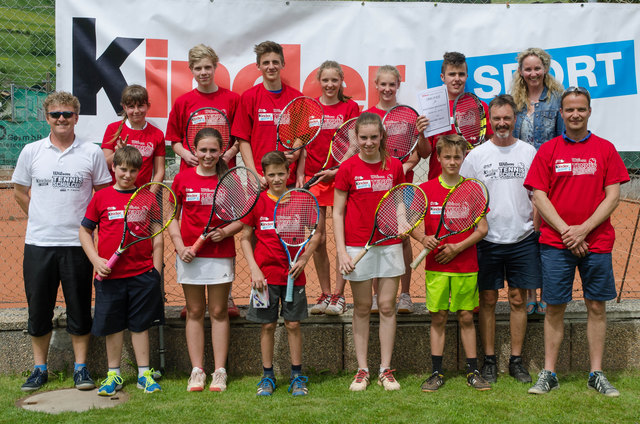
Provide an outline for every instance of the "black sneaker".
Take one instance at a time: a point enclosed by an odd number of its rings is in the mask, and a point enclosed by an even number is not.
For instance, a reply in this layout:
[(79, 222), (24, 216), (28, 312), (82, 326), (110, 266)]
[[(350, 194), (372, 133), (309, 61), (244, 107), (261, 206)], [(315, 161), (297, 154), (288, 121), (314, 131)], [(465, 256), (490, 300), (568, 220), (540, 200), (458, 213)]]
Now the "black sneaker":
[(529, 373), (523, 364), (521, 357), (510, 361), (509, 366), (509, 374), (513, 377), (518, 381), (522, 383), (531, 383), (532, 379)]
[(437, 391), (440, 387), (444, 385), (445, 383), (443, 375), (436, 371), (432, 375), (423, 382), (420, 389), (424, 392), (433, 392)]
[(559, 383), (556, 375), (550, 371), (542, 369), (538, 375), (538, 380), (528, 391), (529, 394), (545, 394), (559, 387)]
[(494, 360), (490, 360), (485, 357), (483, 365), (480, 372), (481, 376), (489, 383), (496, 383), (498, 376), (497, 364)]
[(21, 390), (25, 392), (32, 392), (37, 390), (41, 388), (48, 380), (48, 371), (43, 371), (38, 368), (34, 368), (34, 369), (26, 381), (21, 387)]
[(96, 387), (94, 382), (90, 376), (88, 369), (85, 367), (83, 367), (78, 370), (75, 370), (73, 376), (75, 387), (80, 390), (91, 390)]
[(467, 385), (476, 389), (477, 390), (482, 391), (491, 390), (491, 384), (486, 380), (483, 377), (478, 370), (473, 370), (475, 371), (467, 373)]
[(612, 385), (604, 375), (602, 371), (596, 371), (589, 375), (588, 384), (588, 388), (593, 389), (604, 395), (608, 397), (618, 397), (620, 394), (618, 390)]

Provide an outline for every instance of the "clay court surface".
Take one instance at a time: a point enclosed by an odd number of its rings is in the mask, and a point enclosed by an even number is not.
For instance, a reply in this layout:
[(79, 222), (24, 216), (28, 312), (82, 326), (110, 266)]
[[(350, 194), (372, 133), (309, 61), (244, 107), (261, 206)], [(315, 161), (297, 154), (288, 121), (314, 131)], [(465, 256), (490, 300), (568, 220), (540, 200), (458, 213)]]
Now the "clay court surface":
[[(26, 307), (22, 275), (22, 260), (26, 222), (26, 217), (14, 201), (12, 188), (5, 184), (0, 191), (0, 203), (2, 207), (0, 214), (0, 308)], [(622, 299), (640, 298), (640, 234), (636, 233), (635, 229), (640, 211), (640, 203), (634, 200), (623, 199), (611, 218), (616, 231), (616, 242), (613, 254), (614, 272), (618, 289), (623, 285)], [(168, 305), (184, 305), (182, 290), (175, 280), (175, 256), (169, 235), (165, 233), (165, 290)], [(250, 276), (237, 241), (236, 277), (233, 287), (233, 294), (238, 304), (247, 304), (250, 287)], [(415, 302), (424, 302), (425, 291), (424, 284), (424, 270), (412, 274), (411, 294)], [(308, 280), (307, 287), (307, 294), (311, 303), (321, 293), (312, 261), (310, 261), (307, 271)], [(332, 233), (332, 224), (330, 219), (328, 225), (328, 247), (330, 258), (335, 256)], [(575, 284), (576, 295), (581, 297), (579, 279)], [(347, 301), (350, 302), (350, 290), (348, 284), (346, 290)], [(419, 251), (417, 243), (413, 240), (415, 256)], [(61, 290), (59, 296), (59, 304), (63, 305)], [(51, 224), (55, 225), (54, 215)]]

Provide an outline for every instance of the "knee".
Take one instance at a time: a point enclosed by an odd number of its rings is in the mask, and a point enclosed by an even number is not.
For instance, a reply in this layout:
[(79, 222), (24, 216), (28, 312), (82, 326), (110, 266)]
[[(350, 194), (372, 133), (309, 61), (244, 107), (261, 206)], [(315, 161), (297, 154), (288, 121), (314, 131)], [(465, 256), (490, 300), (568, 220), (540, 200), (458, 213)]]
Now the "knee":
[(378, 304), (379, 314), (385, 317), (389, 317), (395, 315), (396, 312), (395, 307), (395, 303), (393, 299), (391, 300), (383, 300), (381, 301), (379, 297), (378, 300)]
[(284, 323), (286, 328), (288, 332), (292, 332), (299, 331), (300, 327), (300, 322), (298, 321), (289, 321), (285, 320)]
[(187, 309), (187, 319), (191, 320), (195, 320), (199, 321), (204, 319), (205, 311), (205, 310), (204, 306), (188, 306)]
[(494, 309), (497, 303), (498, 295), (492, 290), (488, 290), (480, 292), (479, 301), (480, 307), (483, 308)]
[(473, 315), (472, 311), (460, 311), (458, 314), (458, 318), (459, 324), (463, 327), (467, 327), (472, 326), (474, 325), (473, 320)]
[(217, 306), (210, 309), (209, 311), (210, 317), (212, 320), (219, 321), (223, 321), (228, 319), (228, 311), (226, 305), (223, 307)]
[(272, 335), (275, 333), (276, 325), (277, 327), (277, 322), (275, 322), (271, 323), (263, 324), (261, 330), (263, 334)]

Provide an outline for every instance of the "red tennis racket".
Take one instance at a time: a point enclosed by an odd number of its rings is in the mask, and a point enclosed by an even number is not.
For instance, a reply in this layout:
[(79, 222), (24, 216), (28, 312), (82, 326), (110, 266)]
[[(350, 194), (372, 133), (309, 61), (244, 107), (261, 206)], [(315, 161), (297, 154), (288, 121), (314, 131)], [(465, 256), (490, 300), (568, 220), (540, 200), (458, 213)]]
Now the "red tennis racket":
[[(469, 178), (461, 181), (449, 192), (443, 203), (441, 211), (440, 220), (435, 234), (436, 240), (441, 240), (452, 235), (461, 233), (469, 230), (475, 226), (487, 213), (489, 201), (489, 194), (485, 185), (480, 180)], [(425, 257), (432, 251), (425, 247), (410, 265), (415, 270)], [(448, 232), (444, 234), (440, 234), (442, 229)]]
[(487, 125), (485, 110), (481, 101), (476, 95), (468, 92), (464, 92), (457, 97), (454, 102), (453, 112), (454, 118), (454, 126), (457, 134), (463, 136), (467, 142), (469, 150), (484, 142), (486, 133)]
[[(261, 187), (259, 178), (256, 173), (246, 167), (238, 166), (229, 170), (222, 176), (217, 185), (213, 195), (211, 212), (207, 223), (202, 234), (190, 248), (191, 253), (195, 256), (211, 233), (217, 229), (230, 223), (238, 220), (247, 215), (253, 208), (257, 202), (259, 197)], [(212, 227), (215, 216), (223, 222)]]
[(285, 107), (279, 116), (276, 130), (277, 132), (277, 143), (285, 149), (291, 152), (301, 149), (310, 143), (317, 137), (321, 130), (324, 119), (322, 105), (316, 100), (310, 97), (304, 96), (300, 96), (290, 101)]
[(419, 132), (416, 125), (418, 114), (416, 110), (409, 106), (403, 105), (397, 105), (388, 111), (383, 118), (383, 124), (387, 133), (386, 147), (390, 156), (397, 158), (402, 161), (411, 154), (417, 144), (419, 137)]
[[(133, 193), (126, 206), (124, 218), (124, 229), (119, 247), (106, 264), (109, 268), (113, 268), (123, 252), (135, 243), (153, 238), (163, 232), (174, 218), (176, 213), (176, 196), (168, 186), (158, 182), (150, 182), (140, 187)], [(97, 275), (96, 280), (103, 280), (101, 276)]]
[(221, 153), (226, 152), (230, 146), (231, 142), (230, 129), (230, 125), (226, 115), (221, 111), (212, 107), (204, 107), (193, 112), (190, 116), (187, 123), (185, 137), (187, 145), (192, 154), (196, 153), (194, 140), (197, 133), (204, 128), (213, 128), (219, 131), (222, 137)]

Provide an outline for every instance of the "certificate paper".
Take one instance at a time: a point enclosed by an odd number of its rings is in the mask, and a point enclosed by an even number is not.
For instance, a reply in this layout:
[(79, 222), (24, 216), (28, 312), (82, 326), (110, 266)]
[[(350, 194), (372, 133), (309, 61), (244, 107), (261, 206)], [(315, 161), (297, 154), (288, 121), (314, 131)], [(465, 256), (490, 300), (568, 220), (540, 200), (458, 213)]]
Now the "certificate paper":
[(426, 89), (417, 93), (418, 101), (418, 112), (428, 118), (430, 122), (428, 127), (424, 132), (424, 136), (428, 137), (448, 131), (451, 127), (451, 119), (449, 107), (448, 93), (445, 85), (442, 86)]

